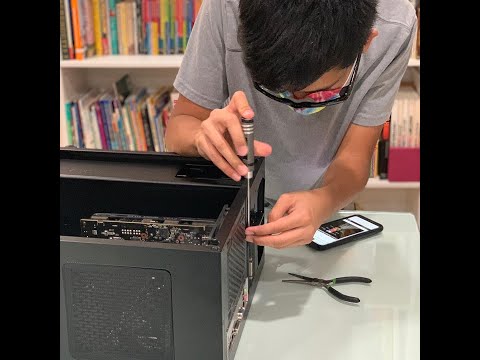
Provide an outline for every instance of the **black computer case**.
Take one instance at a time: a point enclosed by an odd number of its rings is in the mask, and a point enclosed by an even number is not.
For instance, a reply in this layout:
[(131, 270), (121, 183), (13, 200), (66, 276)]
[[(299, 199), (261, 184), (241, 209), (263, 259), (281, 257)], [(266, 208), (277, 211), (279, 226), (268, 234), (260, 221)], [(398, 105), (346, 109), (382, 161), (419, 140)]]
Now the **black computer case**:
[[(264, 261), (263, 248), (244, 241), (247, 181), (235, 182), (225, 177), (210, 162), (200, 158), (183, 157), (166, 153), (147, 153), (70, 149), (60, 149), (60, 359), (125, 360), (220, 360), (233, 359), (249, 310), (252, 298)], [(81, 236), (80, 220), (99, 212), (176, 217), (217, 218), (225, 207), (224, 217), (216, 235), (218, 246), (205, 247), (196, 245), (137, 241)], [(252, 185), (251, 215), (254, 223), (263, 223), (265, 174), (263, 158), (256, 158)]]

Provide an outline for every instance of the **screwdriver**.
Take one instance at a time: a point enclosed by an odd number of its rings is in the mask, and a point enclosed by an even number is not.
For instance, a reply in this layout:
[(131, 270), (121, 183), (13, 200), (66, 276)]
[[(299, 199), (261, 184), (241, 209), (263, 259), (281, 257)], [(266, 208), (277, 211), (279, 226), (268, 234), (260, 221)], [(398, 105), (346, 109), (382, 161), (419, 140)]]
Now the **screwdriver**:
[(254, 123), (253, 119), (248, 119), (241, 117), (241, 124), (244, 134), (248, 149), (247, 155), (243, 159), (244, 164), (248, 167), (248, 173), (244, 176), (247, 180), (247, 217), (246, 221), (247, 227), (251, 226), (251, 207), (250, 182), (253, 177), (254, 165)]

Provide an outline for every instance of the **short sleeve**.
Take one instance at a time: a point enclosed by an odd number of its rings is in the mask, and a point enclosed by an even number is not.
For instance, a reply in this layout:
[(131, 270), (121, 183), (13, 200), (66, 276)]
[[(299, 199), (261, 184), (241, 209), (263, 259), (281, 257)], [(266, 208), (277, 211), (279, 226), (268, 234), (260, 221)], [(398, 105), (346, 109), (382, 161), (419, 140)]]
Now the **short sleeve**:
[(415, 39), (416, 24), (416, 19), (406, 39), (398, 54), (390, 64), (386, 68), (376, 80), (371, 88), (367, 92), (365, 96), (362, 100), (353, 118), (353, 123), (358, 125), (369, 126), (375, 126), (383, 124), (390, 116), (394, 101), (399, 89), (401, 81), (406, 71), (411, 54), (411, 50)]
[(225, 66), (225, 48), (223, 34), (222, 12), (224, 8), (223, 1), (219, 0), (203, 0), (199, 13), (195, 21), (179, 71), (173, 84), (177, 91), (193, 102), (208, 109), (221, 108), (228, 96)]

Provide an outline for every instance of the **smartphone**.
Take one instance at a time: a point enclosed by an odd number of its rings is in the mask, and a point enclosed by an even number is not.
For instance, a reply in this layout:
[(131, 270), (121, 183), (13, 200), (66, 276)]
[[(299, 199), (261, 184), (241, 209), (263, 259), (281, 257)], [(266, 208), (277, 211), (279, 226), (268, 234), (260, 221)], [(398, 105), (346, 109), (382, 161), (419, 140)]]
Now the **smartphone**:
[(382, 225), (362, 215), (351, 215), (346, 217), (331, 221), (321, 225), (319, 229), (315, 233), (312, 242), (307, 245), (317, 250), (324, 250), (354, 241), (372, 236), (381, 232), (384, 229)]

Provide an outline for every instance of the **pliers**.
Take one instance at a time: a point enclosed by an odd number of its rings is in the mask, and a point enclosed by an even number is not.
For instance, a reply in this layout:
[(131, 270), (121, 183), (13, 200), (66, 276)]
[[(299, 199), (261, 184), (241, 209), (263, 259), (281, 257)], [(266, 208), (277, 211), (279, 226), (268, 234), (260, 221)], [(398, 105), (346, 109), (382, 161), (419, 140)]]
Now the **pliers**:
[(293, 283), (297, 283), (326, 288), (328, 292), (332, 294), (335, 297), (346, 302), (359, 303), (360, 299), (356, 297), (349, 296), (341, 293), (337, 290), (332, 287), (336, 284), (349, 283), (370, 283), (373, 281), (370, 279), (365, 277), (353, 276), (340, 277), (328, 280), (316, 278), (309, 277), (292, 273), (288, 273), (303, 280), (282, 280), (282, 282)]

